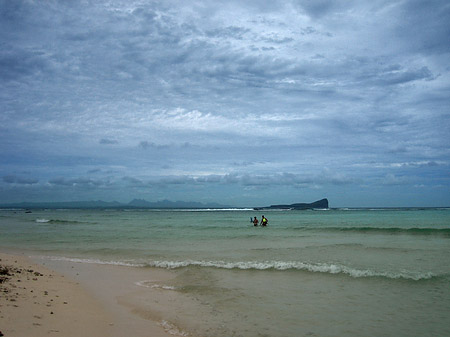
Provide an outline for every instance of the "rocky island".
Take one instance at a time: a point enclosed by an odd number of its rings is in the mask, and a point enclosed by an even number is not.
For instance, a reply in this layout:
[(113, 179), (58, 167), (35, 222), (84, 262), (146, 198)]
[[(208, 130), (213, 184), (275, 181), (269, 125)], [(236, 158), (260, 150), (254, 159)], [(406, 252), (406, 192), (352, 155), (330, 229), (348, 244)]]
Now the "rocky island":
[(255, 210), (276, 209), (297, 210), (301, 210), (314, 209), (321, 208), (321, 209), (325, 208), (329, 208), (328, 201), (326, 198), (310, 203), (297, 203), (286, 205), (273, 205), (266, 207), (260, 207), (254, 208)]

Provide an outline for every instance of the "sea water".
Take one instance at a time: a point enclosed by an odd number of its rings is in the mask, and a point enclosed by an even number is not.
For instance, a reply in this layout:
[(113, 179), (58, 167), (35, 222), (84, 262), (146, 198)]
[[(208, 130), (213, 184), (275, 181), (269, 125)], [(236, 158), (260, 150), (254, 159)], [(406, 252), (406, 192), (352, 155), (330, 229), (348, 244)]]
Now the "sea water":
[[(145, 279), (139, 285), (159, 288), (163, 291), (175, 292), (193, 303), (188, 313), (181, 304), (162, 314), (166, 321), (177, 326), (180, 333), (201, 336), (281, 336), (450, 336), (450, 209), (335, 209), (302, 211), (206, 210), (33, 210), (31, 214), (21, 210), (0, 210), (0, 248), (21, 250), (47, 257), (87, 263), (117, 264), (138, 268), (163, 268), (172, 270), (176, 276), (166, 284), (156, 285)], [(254, 227), (250, 221), (255, 215), (260, 220), (263, 214), (270, 220), (267, 227)]]

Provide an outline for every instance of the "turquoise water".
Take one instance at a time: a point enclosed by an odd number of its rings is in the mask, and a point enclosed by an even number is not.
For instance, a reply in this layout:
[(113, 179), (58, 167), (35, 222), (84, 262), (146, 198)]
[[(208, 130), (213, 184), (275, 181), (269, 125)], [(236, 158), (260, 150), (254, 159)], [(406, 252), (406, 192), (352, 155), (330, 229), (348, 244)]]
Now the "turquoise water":
[[(332, 210), (292, 211), (213, 210), (207, 211), (166, 210), (34, 210), (31, 214), (20, 210), (0, 210), (0, 247), (87, 263), (104, 263), (128, 265), (138, 268), (167, 268), (173, 270), (177, 277), (163, 288), (177, 292), (197, 303), (198, 318), (195, 323), (176, 310), (164, 314), (167, 319), (190, 333), (203, 336), (394, 336), (450, 336), (450, 209), (330, 209)], [(249, 219), (256, 215), (260, 220), (262, 213), (270, 220), (268, 228), (254, 227)]]

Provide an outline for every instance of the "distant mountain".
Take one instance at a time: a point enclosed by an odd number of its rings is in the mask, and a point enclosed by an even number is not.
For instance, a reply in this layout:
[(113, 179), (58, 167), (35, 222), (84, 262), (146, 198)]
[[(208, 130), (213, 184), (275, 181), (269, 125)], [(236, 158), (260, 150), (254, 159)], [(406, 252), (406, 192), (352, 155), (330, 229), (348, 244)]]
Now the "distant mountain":
[(147, 201), (143, 199), (133, 199), (132, 201), (128, 203), (128, 206), (132, 207), (143, 208), (151, 207), (152, 203)]
[(303, 210), (310, 209), (325, 208), (329, 208), (328, 200), (325, 198), (318, 201), (316, 201), (312, 203), (297, 203), (286, 205), (273, 205), (266, 207), (261, 207), (255, 208), (256, 210), (271, 209), (284, 209)]
[(24, 202), (20, 203), (4, 204), (0, 205), (0, 208), (13, 208), (36, 209), (82, 209), (105, 208), (118, 208), (122, 206), (122, 204), (116, 201), (112, 202), (106, 202), (99, 200), (95, 201), (86, 201), (64, 202)]
[(99, 200), (95, 201), (58, 202), (28, 202), (5, 204), (0, 204), (0, 208), (40, 209), (94, 209), (98, 208), (105, 209), (128, 209), (132, 208), (155, 209), (168, 209), (181, 208), (192, 209), (223, 208), (227, 208), (231, 206), (226, 206), (215, 203), (209, 203), (205, 204), (198, 202), (191, 202), (162, 200), (157, 202), (150, 202), (143, 199), (135, 199), (126, 204), (115, 201), (111, 202), (107, 202)]

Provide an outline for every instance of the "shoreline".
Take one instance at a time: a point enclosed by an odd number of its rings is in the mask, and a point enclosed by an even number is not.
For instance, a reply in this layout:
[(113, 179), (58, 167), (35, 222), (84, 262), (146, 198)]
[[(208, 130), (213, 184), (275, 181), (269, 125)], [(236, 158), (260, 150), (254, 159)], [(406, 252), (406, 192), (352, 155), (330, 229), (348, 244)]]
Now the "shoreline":
[[(73, 337), (82, 335), (97, 337), (121, 337), (127, 335), (142, 337), (193, 336), (175, 327), (176, 325), (165, 320), (161, 312), (171, 310), (171, 303), (177, 295), (160, 287), (144, 287), (139, 283), (143, 281), (154, 284), (172, 279), (174, 274), (164, 270), (141, 270), (130, 267), (76, 263), (65, 261), (55, 261), (40, 257), (31, 257), (23, 254), (0, 251), (0, 258), (0, 321), (0, 332), (6, 337), (18, 337), (27, 335), (40, 336), (56, 336)], [(165, 307), (161, 311), (157, 306)]]

